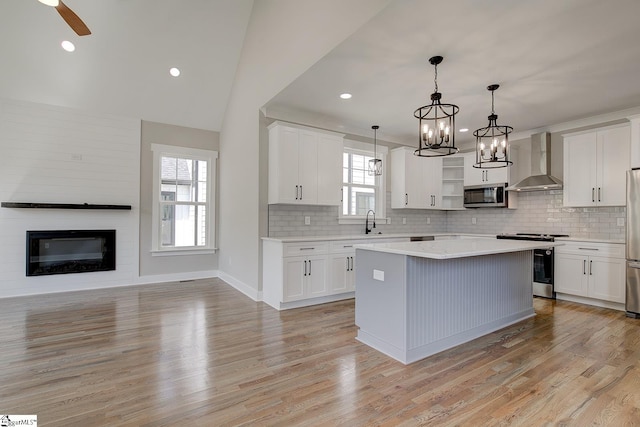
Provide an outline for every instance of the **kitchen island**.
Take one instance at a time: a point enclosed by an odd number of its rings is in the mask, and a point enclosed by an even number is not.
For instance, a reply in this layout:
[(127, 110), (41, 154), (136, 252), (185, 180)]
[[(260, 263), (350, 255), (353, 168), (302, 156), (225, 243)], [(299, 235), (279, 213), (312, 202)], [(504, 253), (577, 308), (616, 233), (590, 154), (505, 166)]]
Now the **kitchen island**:
[(558, 242), (519, 241), (480, 238), (474, 239), (370, 244), (356, 245), (356, 306), (355, 321), (359, 329), (357, 339), (399, 361), (408, 364), (528, 318), (534, 316), (532, 289), (533, 250), (563, 244)]

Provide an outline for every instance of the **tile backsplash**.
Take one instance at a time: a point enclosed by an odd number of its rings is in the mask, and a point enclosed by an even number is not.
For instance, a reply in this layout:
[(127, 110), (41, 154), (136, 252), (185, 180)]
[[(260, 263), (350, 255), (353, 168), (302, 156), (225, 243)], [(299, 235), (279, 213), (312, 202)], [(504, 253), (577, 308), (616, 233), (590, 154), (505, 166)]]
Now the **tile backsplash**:
[[(384, 234), (426, 232), (448, 232), (493, 234), (523, 232), (565, 234), (575, 237), (602, 239), (625, 240), (625, 225), (618, 225), (618, 220), (625, 221), (626, 211), (625, 207), (603, 207), (575, 208), (563, 207), (563, 194), (561, 190), (518, 193), (518, 209), (493, 208), (473, 209), (458, 211), (437, 211), (413, 209), (390, 209), (390, 192), (387, 192), (387, 218), (391, 219), (391, 224), (384, 224), (378, 219), (375, 233), (380, 232)], [(338, 207), (283, 205), (269, 205), (269, 237), (345, 235), (364, 235), (364, 224), (346, 225), (338, 223)], [(310, 217), (310, 225), (305, 225), (305, 216)]]

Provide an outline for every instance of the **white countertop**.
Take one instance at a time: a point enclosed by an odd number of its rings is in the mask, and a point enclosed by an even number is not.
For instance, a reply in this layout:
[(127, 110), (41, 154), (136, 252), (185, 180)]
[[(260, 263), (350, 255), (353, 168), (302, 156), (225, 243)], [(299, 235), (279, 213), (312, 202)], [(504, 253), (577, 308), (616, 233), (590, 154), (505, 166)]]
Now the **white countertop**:
[(324, 241), (349, 240), (370, 240), (396, 238), (404, 238), (428, 236), (433, 236), (436, 238), (451, 238), (455, 239), (462, 238), (495, 238), (495, 234), (481, 234), (459, 233), (418, 232), (412, 233), (400, 233), (378, 234), (339, 235), (317, 236), (276, 237), (262, 237), (262, 240), (270, 241), (274, 241), (286, 243)]
[(355, 245), (355, 249), (360, 249), (381, 252), (427, 258), (438, 259), (445, 259), (469, 257), (492, 254), (514, 252), (547, 248), (553, 246), (561, 246), (562, 242), (548, 242), (492, 239), (475, 238), (461, 240), (457, 239), (413, 242), (380, 243), (364, 244)]

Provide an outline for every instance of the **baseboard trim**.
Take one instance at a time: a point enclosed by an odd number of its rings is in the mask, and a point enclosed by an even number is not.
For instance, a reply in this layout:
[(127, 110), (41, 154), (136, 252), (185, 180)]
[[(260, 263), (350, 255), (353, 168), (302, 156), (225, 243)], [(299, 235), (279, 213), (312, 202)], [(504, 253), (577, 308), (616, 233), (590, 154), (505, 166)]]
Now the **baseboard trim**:
[(255, 301), (262, 301), (262, 292), (261, 292), (234, 277), (228, 274), (218, 270), (218, 277), (237, 290), (250, 298)]
[(188, 280), (206, 279), (211, 278), (219, 277), (219, 270), (208, 270), (206, 271), (200, 271), (177, 273), (155, 275), (143, 276), (139, 276), (135, 284), (150, 284), (170, 282), (176, 282)]

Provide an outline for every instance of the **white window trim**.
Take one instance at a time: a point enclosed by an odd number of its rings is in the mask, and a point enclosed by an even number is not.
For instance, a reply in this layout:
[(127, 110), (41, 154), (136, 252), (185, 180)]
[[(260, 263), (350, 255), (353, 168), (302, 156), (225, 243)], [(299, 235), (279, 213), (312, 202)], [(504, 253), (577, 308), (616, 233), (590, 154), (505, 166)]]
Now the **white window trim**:
[[(153, 155), (153, 180), (152, 215), (152, 241), (150, 253), (154, 256), (193, 255), (212, 254), (216, 252), (215, 243), (216, 232), (215, 227), (215, 216), (216, 208), (215, 199), (216, 171), (218, 152), (213, 150), (208, 150), (151, 143), (151, 148)], [(161, 156), (188, 158), (207, 161), (207, 198), (208, 202), (207, 225), (207, 246), (191, 246), (175, 248), (162, 248), (160, 244), (159, 210), (160, 200), (160, 160)]]
[[(385, 169), (388, 165), (387, 161), (388, 147), (382, 146), (378, 144), (376, 149), (378, 157), (382, 160), (383, 168), (383, 175), (375, 177), (379, 182), (380, 198), (376, 197), (376, 204), (375, 217), (376, 221), (383, 223), (387, 223), (386, 212), (386, 171)], [(371, 143), (344, 139), (344, 150), (363, 155), (372, 155), (375, 146)], [(364, 224), (366, 221), (366, 216), (344, 216), (342, 213), (342, 204), (339, 209), (338, 224)]]

